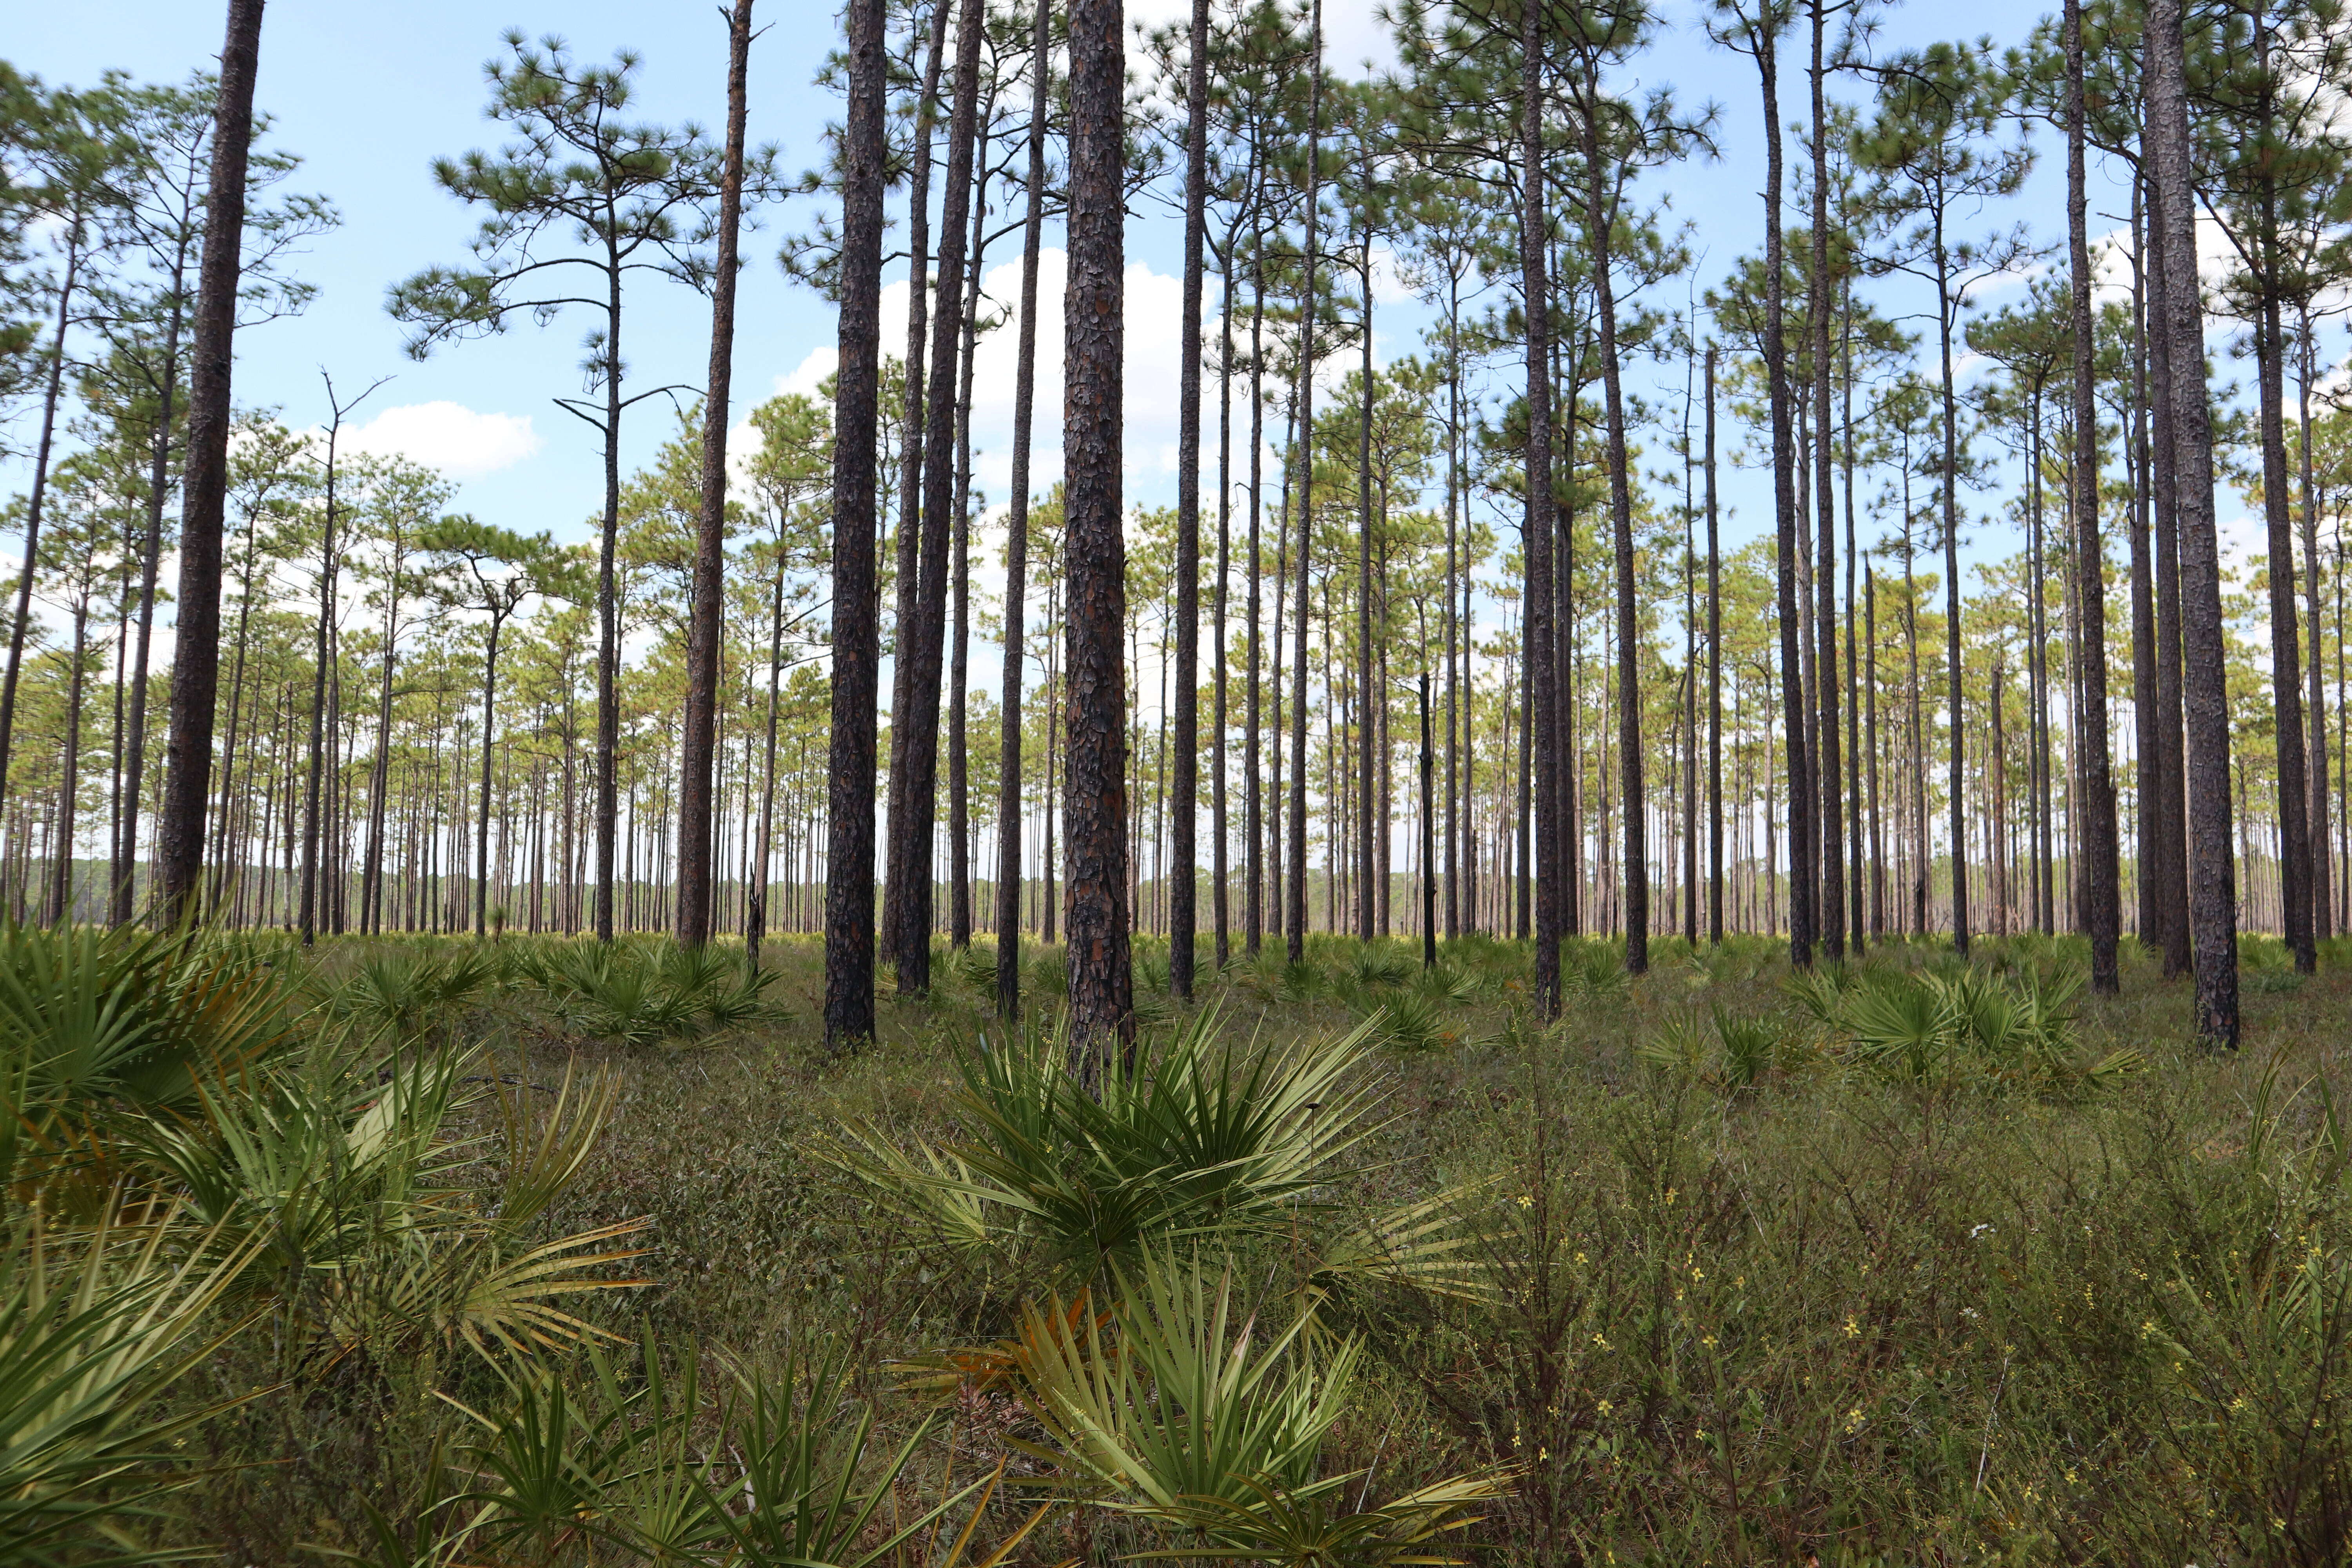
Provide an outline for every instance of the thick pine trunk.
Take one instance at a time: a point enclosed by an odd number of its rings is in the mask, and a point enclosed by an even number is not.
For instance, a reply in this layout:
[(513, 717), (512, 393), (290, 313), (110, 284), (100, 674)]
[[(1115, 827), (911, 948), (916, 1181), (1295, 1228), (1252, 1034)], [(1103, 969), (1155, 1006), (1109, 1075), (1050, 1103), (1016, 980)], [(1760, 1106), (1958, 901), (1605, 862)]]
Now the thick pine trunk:
[(187, 460), (184, 473), (175, 640), (164, 789), (159, 815), (158, 865), (162, 916), (166, 921), (194, 919), (199, 900), (216, 693), (223, 534), (232, 403), (232, 362), (253, 96), (265, 0), (230, 0), (216, 99), (205, 243), (194, 317)]
[(849, 89), (842, 148), (843, 218), (833, 476), (833, 611), (828, 773), (824, 1030), (827, 1046), (836, 1051), (856, 1048), (873, 1037), (875, 1022), (874, 782), (877, 760), (879, 638), (876, 570), (877, 435), (880, 371), (879, 310), (883, 208), (887, 160), (884, 104), (887, 73), (884, 0), (848, 0), (845, 15)]
[(1066, 568), (1068, 586), (1066, 808), (1069, 881), (1067, 923), (1073, 1064), (1083, 1082), (1095, 1082), (1108, 1056), (1130, 1052), (1134, 1037), (1129, 919), (1124, 668), (1125, 559), (1122, 528), (1124, 22), (1121, 0), (1072, 0), (1067, 12), (1070, 55), (1069, 268), (1065, 306)]
[(2226, 642), (2215, 522), (2212, 437), (2204, 376), (2202, 315), (2197, 293), (2193, 182), (2183, 50), (2182, 0), (2150, 0), (2147, 30), (2149, 152), (2162, 201), (2160, 237), (2168, 287), (2164, 327), (2171, 371), (2167, 395), (2174, 440), (2182, 630), (2182, 686), (2188, 804), (2189, 915), (2195, 977), (2197, 1036), (2210, 1047), (2235, 1048), (2239, 1039), (2235, 872), (2230, 783)]

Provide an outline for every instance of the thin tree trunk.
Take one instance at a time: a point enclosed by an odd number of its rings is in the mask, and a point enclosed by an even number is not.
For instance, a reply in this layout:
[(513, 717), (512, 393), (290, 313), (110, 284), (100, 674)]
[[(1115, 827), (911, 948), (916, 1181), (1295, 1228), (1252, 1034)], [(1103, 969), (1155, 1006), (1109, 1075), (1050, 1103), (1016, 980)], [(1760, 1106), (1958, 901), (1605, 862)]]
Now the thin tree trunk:
[(1213, 606), (1212, 824), (1213, 835), (1211, 881), (1215, 966), (1221, 973), (1231, 963), (1230, 848), (1228, 805), (1228, 683), (1227, 627), (1231, 556), (1233, 296), (1232, 289), (1233, 245), (1237, 235), (1229, 229), (1220, 266), (1221, 291), (1219, 393), (1220, 399), (1216, 577)]
[[(1521, 36), (1520, 175), (1523, 182), (1519, 242), (1526, 337), (1526, 441), (1523, 542), (1527, 573), (1523, 627), (1527, 674), (1522, 728), (1523, 794), (1530, 797), (1534, 844), (1521, 846), (1522, 924), (1529, 864), (1553, 868), (1560, 862), (1560, 829), (1555, 640), (1554, 519), (1549, 258), (1546, 237), (1543, 130), (1544, 64), (1539, 5), (1525, 5)], [(1533, 992), (1538, 1016), (1548, 1022), (1560, 1014), (1559, 958), (1562, 916), (1560, 878), (1549, 874), (1534, 879)]]
[(503, 617), (494, 612), (488, 624), (486, 647), (479, 803), (476, 850), (474, 933), (478, 941), (486, 938), (489, 886), (489, 856), (491, 818), (495, 681), (499, 635)]
[(2148, 316), (2146, 285), (2148, 260), (2145, 232), (2144, 184), (2135, 172), (2131, 220), (2133, 262), (2131, 391), (2133, 409), (2128, 436), (2133, 455), (2133, 504), (2129, 521), (2133, 696), (2136, 750), (2137, 936), (2143, 948), (2157, 949), (2168, 914), (2159, 905), (2162, 879), (2157, 845), (2160, 837), (2162, 792), (2154, 574), (2149, 536), (2153, 456), (2149, 439)]
[(1304, 262), (1299, 316), (1299, 362), (1295, 406), (1295, 437), (1290, 459), (1297, 464), (1296, 507), (1298, 569), (1293, 680), (1292, 756), (1286, 934), (1286, 956), (1291, 963), (1303, 962), (1307, 920), (1307, 715), (1309, 581), (1312, 554), (1312, 475), (1315, 305), (1318, 264), (1321, 96), (1323, 53), (1322, 0), (1311, 0), (1307, 184), (1304, 195)]
[(2117, 948), (2120, 914), (2119, 863), (2108, 742), (2104, 552), (2098, 520), (2099, 462), (2091, 268), (2086, 237), (2085, 120), (2081, 0), (2064, 0), (2068, 136), (2068, 212), (2073, 345), (2075, 556), (2082, 701), (2074, 730), (2080, 758), (2079, 829), (2072, 847), (2081, 865), (2082, 921), (2091, 940), (2093, 990), (2111, 994), (2120, 990)]
[(70, 922), (74, 915), (73, 877), (81, 727), (81, 716), (88, 616), (88, 594), (83, 593), (75, 605), (64, 741), (51, 858), (52, 879), (49, 920), (60, 927)]
[(2312, 327), (2306, 308), (2299, 323), (2297, 395), (2300, 520), (2309, 646), (2307, 701), (2309, 758), (2309, 806), (2307, 825), (2314, 943), (2332, 937), (2331, 858), (2329, 854), (2326, 727), (2322, 668), (2323, 631), (2316, 516), (2318, 509), (2309, 394), (2314, 374)]
[(2151, 179), (2147, 186), (2150, 239), (2148, 257), (2154, 512), (2156, 550), (2157, 725), (2160, 746), (2155, 856), (2161, 880), (2158, 900), (2165, 978), (2189, 973), (2191, 967), (2187, 842), (2182, 649), (2182, 584), (2179, 569), (2179, 462), (2172, 425), (2171, 265), (2166, 253), (2163, 188)]
[(1180, 340), (1180, 416), (1174, 581), (1175, 739), (1171, 786), (1171, 858), (1169, 885), (1171, 990), (1176, 998), (1192, 997), (1197, 915), (1198, 677), (1201, 416), (1200, 408), (1208, 108), (1209, 0), (1192, 0), (1189, 44), (1184, 218)]
[(1826, 0), (1811, 0), (1811, 110), (1816, 132), (1813, 153), (1808, 337), (1812, 357), (1812, 448), (1815, 458), (1815, 521), (1818, 543), (1815, 671), (1818, 721), (1810, 761), (1820, 814), (1819, 865), (1821, 879), (1820, 935), (1829, 959), (1842, 961), (1846, 946), (1845, 899), (1835, 600), (1835, 505), (1832, 404), (1831, 300), (1827, 139), (1817, 132), (1827, 124), (1825, 31)]
[(897, 645), (907, 703), (893, 708), (893, 770), (884, 918), (901, 995), (928, 993), (933, 902), (940, 714), (950, 577), (956, 390), (971, 179), (982, 26), (980, 0), (961, 0), (948, 157), (940, 230), (939, 284), (925, 399), (919, 587), (912, 626), (901, 625)]
[[(911, 651), (919, 634), (926, 437), (928, 329), (931, 283), (929, 226), (932, 134), (950, 15), (950, 0), (933, 0), (919, 99), (917, 103), (909, 177), (908, 234), (909, 294), (900, 456), (898, 521), (895, 559), (897, 587), (893, 636), (892, 742), (887, 795), (887, 831), (880, 945), (884, 962), (897, 962), (908, 900), (900, 837), (914, 805), (907, 795), (914, 775), (908, 751), (916, 737), (908, 718), (915, 708), (916, 661)], [(928, 860), (919, 869), (926, 890), (930, 884)], [(922, 900), (927, 930), (929, 900)]]
[(155, 434), (152, 449), (146, 524), (142, 548), (137, 647), (131, 671), (121, 825), (123, 868), (114, 889), (110, 921), (119, 926), (133, 919), (138, 858), (138, 837), (146, 757), (152, 643), (165, 500), (168, 489), (173, 417), (181, 361), (180, 346), (185, 311), (184, 276), (190, 237), (184, 225), (170, 279), (171, 307), (166, 325)]
[(2258, 424), (2263, 478), (2263, 505), (2267, 532), (2273, 688), (2278, 792), (2281, 933), (2299, 972), (2309, 973), (2316, 966), (2313, 932), (2308, 783), (2302, 697), (2303, 675), (2295, 604), (2293, 523), (2284, 432), (2284, 333), (2279, 303), (2273, 296), (2262, 301), (2257, 325)]
[(15, 716), (23, 656), (30, 624), (30, 607), (58, 415), (61, 403), (66, 340), (72, 318), (72, 304), (85, 255), (83, 229), (78, 221), (66, 224), (66, 261), (58, 293), (57, 316), (47, 372), (40, 431), (37, 443), (33, 479), (26, 503), (23, 560), (15, 590), (5, 676), (0, 678), (0, 784), (5, 784), (12, 754)]
[[(1357, 936), (1369, 943), (1381, 928), (1376, 885), (1381, 879), (1376, 815), (1381, 792), (1375, 775), (1376, 738), (1374, 714), (1383, 703), (1375, 682), (1373, 566), (1375, 522), (1372, 500), (1371, 440), (1375, 401), (1372, 332), (1371, 235), (1368, 226), (1360, 232), (1362, 304), (1358, 468), (1360, 533), (1358, 543), (1358, 603), (1360, 722), (1357, 734), (1360, 788), (1356, 804)], [(1365, 166), (1360, 174), (1368, 197), (1371, 172)]]
[(1708, 918), (1710, 944), (1720, 946), (1725, 937), (1724, 833), (1722, 784), (1722, 634), (1719, 527), (1717, 457), (1717, 345), (1709, 343), (1706, 359), (1705, 489), (1707, 542), (1708, 816), (1709, 861)]
[(1033, 109), (1029, 126), (1026, 202), (1014, 401), (1005, 598), (998, 837), (998, 957), (995, 975), (998, 1015), (1009, 1022), (1019, 1016), (1020, 900), (1022, 885), (1022, 699), (1031, 447), (1034, 395), (1039, 271), (1045, 179), (1045, 137), (1051, 105), (1051, 0), (1033, 0)]
[(713, 895), (713, 775), (720, 649), (725, 618), (724, 550), (728, 426), (745, 147), (748, 62), (754, 0), (735, 0), (729, 22), (728, 115), (712, 288), (711, 335), (703, 416), (698, 512), (687, 653), (687, 688), (682, 726), (678, 832), (679, 875), (677, 938), (684, 947), (699, 947), (710, 934)]
[[(1759, 67), (1766, 135), (1764, 336), (1776, 517), (1776, 579), (1786, 768), (1789, 788), (1790, 866), (1801, 868), (1810, 863), (1814, 814), (1804, 742), (1807, 708), (1801, 670), (1801, 622), (1798, 603), (1797, 481), (1792, 426), (1793, 412), (1783, 325), (1782, 134), (1778, 103), (1775, 19), (1767, 14), (1751, 33)], [(1789, 879), (1790, 962), (1798, 967), (1811, 965), (1817, 925), (1812, 877), (1799, 873)]]
[(1263, 604), (1262, 494), (1265, 416), (1263, 323), (1265, 312), (1264, 231), (1254, 207), (1252, 240), (1251, 389), (1247, 591), (1248, 655), (1244, 704), (1244, 770), (1245, 885), (1244, 912), (1244, 952), (1253, 961), (1262, 950), (1265, 921), (1266, 796), (1261, 761), (1262, 722), (1261, 669), (1265, 639)]
[(986, 149), (978, 149), (970, 247), (966, 264), (955, 415), (956, 444), (952, 533), (952, 605), (948, 682), (950, 944), (959, 952), (970, 946), (973, 925), (972, 840), (970, 810), (968, 732), (970, 608), (971, 479), (971, 420), (982, 268), (984, 250)]
[(1618, 354), (1611, 236), (1616, 203), (1607, 190), (1597, 126), (1599, 88), (1597, 67), (1587, 65), (1584, 147), (1588, 178), (1588, 235), (1598, 323), (1598, 351), (1602, 375), (1616, 595), (1618, 743), (1623, 835), (1622, 868), (1626, 970), (1633, 975), (1648, 969), (1649, 885), (1646, 844), (1646, 801), (1641, 723), (1640, 654), (1627, 437)]

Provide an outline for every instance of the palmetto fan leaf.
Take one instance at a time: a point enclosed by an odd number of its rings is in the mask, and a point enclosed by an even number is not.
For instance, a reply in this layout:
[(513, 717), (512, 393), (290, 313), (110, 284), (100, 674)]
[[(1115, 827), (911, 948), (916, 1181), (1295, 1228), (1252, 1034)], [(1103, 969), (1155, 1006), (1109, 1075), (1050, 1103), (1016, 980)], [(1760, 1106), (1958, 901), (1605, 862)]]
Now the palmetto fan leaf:
[(1228, 1238), (1295, 1228), (1302, 1215), (1331, 1207), (1329, 1190), (1376, 1124), (1368, 1118), (1378, 1094), (1357, 1072), (1371, 1047), (1370, 1028), (1286, 1048), (1242, 1048), (1218, 1039), (1213, 1014), (1202, 1015), (1162, 1047), (1139, 1051), (1132, 1073), (1108, 1075), (1097, 1101), (1066, 1072), (1066, 1042), (1045, 1034), (965, 1058), (956, 1106), (969, 1131), (950, 1144), (899, 1147), (871, 1128), (855, 1129), (830, 1152), (835, 1164), (868, 1183), (887, 1203), (965, 1245), (1024, 1238), (1040, 1243), (1076, 1279), (1097, 1279), (1113, 1259), (1134, 1257), (1141, 1247), (1217, 1236)]
[(1263, 1331), (1255, 1314), (1236, 1310), (1231, 1273), (1155, 1252), (1121, 1278), (1123, 1289), (1109, 1314), (1068, 1313), (1057, 1303), (1024, 1315), (1021, 1373), (1025, 1399), (1054, 1445), (1033, 1450), (1060, 1467), (1068, 1484), (1097, 1492), (1111, 1506), (1145, 1510), (1177, 1509), (1188, 1499), (1221, 1498), (1243, 1504), (1255, 1495), (1252, 1483), (1276, 1485), (1293, 1495), (1328, 1489), (1314, 1476), (1321, 1441), (1340, 1413), (1360, 1352), (1356, 1341), (1343, 1342), (1320, 1367), (1310, 1361), (1303, 1340), (1312, 1317), (1303, 1314), (1280, 1331)]
[(289, 1050), (297, 1041), (289, 987), (247, 943), (177, 931), (146, 933), (81, 927), (40, 928), (0, 923), (0, 1174), (103, 1190), (118, 1174), (114, 1130), (152, 1115), (193, 1112), (205, 1081), (255, 1067)]
[(0, 1247), (0, 1564), (6, 1568), (161, 1560), (130, 1546), (91, 1555), (91, 1527), (104, 1519), (120, 1531), (142, 1516), (146, 1503), (174, 1480), (149, 1468), (166, 1458), (170, 1438), (224, 1407), (199, 1404), (166, 1415), (152, 1415), (152, 1401), (213, 1351), (238, 1325), (221, 1322), (216, 1304), (254, 1255), (251, 1247), (223, 1248), (214, 1234), (192, 1234), (167, 1214), (131, 1237), (104, 1225), (77, 1239), (78, 1258), (59, 1267), (36, 1220), (21, 1221)]
[(1023, 1446), (1059, 1468), (1065, 1483), (1105, 1507), (1145, 1521), (1179, 1543), (1138, 1557), (1252, 1560), (1318, 1568), (1346, 1564), (1436, 1564), (1456, 1560), (1433, 1549), (1442, 1538), (1475, 1522), (1477, 1503), (1503, 1495), (1511, 1478), (1500, 1469), (1446, 1479), (1370, 1510), (1347, 1500), (1365, 1473), (1320, 1474), (1320, 1446), (1346, 1404), (1360, 1356), (1360, 1341), (1328, 1342), (1315, 1333), (1312, 1309), (1276, 1331), (1236, 1306), (1232, 1271), (1155, 1250), (1118, 1270), (1119, 1296), (1107, 1313), (1053, 1303), (1025, 1312), (1020, 1339), (1005, 1348), (1005, 1373), (1047, 1434), (1049, 1444)]

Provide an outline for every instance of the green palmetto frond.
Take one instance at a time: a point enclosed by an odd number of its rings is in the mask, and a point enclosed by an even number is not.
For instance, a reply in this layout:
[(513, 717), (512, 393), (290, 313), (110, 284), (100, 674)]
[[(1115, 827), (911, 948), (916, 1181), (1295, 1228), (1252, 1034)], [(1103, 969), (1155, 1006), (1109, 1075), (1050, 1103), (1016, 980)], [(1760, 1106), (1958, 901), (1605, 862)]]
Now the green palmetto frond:
[(495, 1078), (488, 1089), (498, 1110), (502, 1131), (503, 1168), (498, 1211), (502, 1221), (515, 1226), (538, 1217), (572, 1184), (607, 1127), (619, 1100), (620, 1079), (609, 1069), (595, 1069), (582, 1077), (575, 1063), (569, 1064), (551, 1102), (533, 1100), (530, 1085)]
[(1278, 1484), (1288, 1493), (1324, 1488), (1314, 1474), (1321, 1440), (1339, 1415), (1361, 1351), (1355, 1341), (1343, 1342), (1319, 1367), (1307, 1356), (1304, 1338), (1312, 1318), (1301, 1314), (1286, 1329), (1263, 1333), (1255, 1313), (1236, 1312), (1232, 1272), (1154, 1252), (1121, 1279), (1124, 1288), (1108, 1316), (1068, 1313), (1058, 1305), (1032, 1310), (1023, 1325), (1030, 1353), (1021, 1370), (1025, 1401), (1054, 1445), (1034, 1450), (1063, 1468), (1066, 1483), (1096, 1494), (1110, 1507), (1174, 1509), (1186, 1498), (1222, 1497), (1240, 1503), (1252, 1496), (1251, 1481)]
[(1319, 1474), (1320, 1446), (1346, 1403), (1361, 1350), (1352, 1339), (1323, 1346), (1309, 1310), (1279, 1331), (1263, 1331), (1255, 1314), (1236, 1310), (1232, 1271), (1154, 1251), (1120, 1274), (1121, 1295), (1107, 1313), (1054, 1304), (1030, 1310), (1006, 1364), (1009, 1378), (1048, 1436), (1048, 1444), (1021, 1446), (1058, 1468), (1065, 1486), (1153, 1527), (1177, 1542), (1138, 1557), (1264, 1561), (1311, 1568), (1452, 1563), (1437, 1544), (1476, 1521), (1478, 1505), (1506, 1494), (1512, 1476), (1500, 1468), (1442, 1480), (1371, 1509), (1348, 1506), (1347, 1493), (1368, 1480), (1365, 1472)]
[(1426, 1292), (1469, 1300), (1486, 1300), (1493, 1297), (1490, 1268), (1477, 1253), (1486, 1238), (1465, 1223), (1481, 1192), (1496, 1184), (1491, 1182), (1452, 1188), (1373, 1214), (1339, 1230), (1325, 1243), (1309, 1282), (1310, 1298), (1318, 1300), (1339, 1290), (1370, 1283), (1404, 1284)]
[(355, 1021), (394, 1046), (411, 1046), (458, 1007), (478, 996), (499, 980), (505, 967), (501, 954), (472, 944), (439, 954), (404, 949), (368, 957), (328, 1001), (332, 1012)]
[(1332, 1208), (1329, 1185), (1348, 1172), (1360, 1144), (1379, 1125), (1369, 1118), (1379, 1095), (1358, 1073), (1372, 1048), (1371, 1027), (1286, 1048), (1239, 1048), (1218, 1038), (1214, 1014), (1202, 1014), (1160, 1048), (1140, 1050), (1131, 1073), (1108, 1075), (1096, 1100), (1066, 1072), (1066, 1042), (1047, 1034), (962, 1058), (963, 1089), (955, 1100), (968, 1134), (945, 1145), (902, 1148), (872, 1128), (852, 1128), (826, 1156), (901, 1213), (934, 1226), (947, 1239), (972, 1246), (1020, 1238), (1040, 1242), (1068, 1275), (1083, 1280), (1150, 1246), (1294, 1231), (1302, 1219)]
[[(479, 1434), (464, 1450), (471, 1481), (433, 1511), (457, 1511), (464, 1521), (441, 1536), (449, 1550), (425, 1561), (591, 1562), (619, 1552), (633, 1560), (734, 1568), (866, 1568), (914, 1559), (930, 1568), (995, 1568), (1017, 1550), (1055, 1505), (1038, 1506), (986, 1555), (974, 1555), (973, 1542), (998, 1489), (1003, 1468), (961, 1486), (944, 1484), (937, 1501), (919, 1510), (902, 1510), (899, 1480), (934, 1429), (926, 1419), (893, 1448), (877, 1447), (875, 1411), (850, 1400), (848, 1364), (837, 1355), (792, 1359), (768, 1376), (738, 1366), (714, 1399), (704, 1392), (691, 1354), (671, 1357), (649, 1332), (631, 1377), (601, 1347), (589, 1349), (587, 1398), (554, 1375), (534, 1371), (510, 1379), (508, 1403), (488, 1412), (460, 1405)], [(942, 1548), (944, 1523), (961, 1509), (969, 1513)], [(714, 1420), (720, 1440), (709, 1441), (698, 1424)]]
[(1482, 1507), (1507, 1496), (1514, 1476), (1508, 1469), (1495, 1468), (1442, 1479), (1370, 1509), (1348, 1509), (1345, 1493), (1364, 1473), (1335, 1478), (1341, 1484), (1302, 1495), (1262, 1483), (1249, 1484), (1253, 1497), (1245, 1503), (1221, 1497), (1188, 1498), (1154, 1514), (1164, 1522), (1194, 1537), (1189, 1543), (1137, 1553), (1138, 1560), (1255, 1561), (1294, 1568), (1452, 1568), (1469, 1560), (1443, 1549), (1445, 1537), (1465, 1531), (1482, 1520)]
[(150, 1514), (152, 1500), (185, 1480), (167, 1469), (174, 1436), (228, 1406), (215, 1402), (154, 1415), (154, 1402), (241, 1326), (219, 1319), (220, 1300), (255, 1256), (252, 1246), (222, 1247), (215, 1233), (192, 1233), (170, 1213), (132, 1233), (105, 1224), (73, 1239), (76, 1261), (58, 1263), (36, 1217), (20, 1221), (0, 1252), (0, 1566), (49, 1568), (50, 1564), (155, 1562), (188, 1553), (143, 1552), (127, 1531)]
[(675, 1045), (775, 1016), (775, 1009), (764, 994), (773, 972), (751, 969), (738, 956), (713, 949), (560, 942), (548, 944), (516, 960), (519, 973), (540, 989), (566, 1026), (585, 1037), (630, 1048)]
[(193, 1113), (205, 1083), (257, 1067), (287, 1053), (297, 1042), (290, 987), (251, 944), (188, 931), (103, 931), (88, 927), (35, 927), (0, 922), (0, 1178), (103, 1194), (121, 1174), (116, 1132), (152, 1116)]

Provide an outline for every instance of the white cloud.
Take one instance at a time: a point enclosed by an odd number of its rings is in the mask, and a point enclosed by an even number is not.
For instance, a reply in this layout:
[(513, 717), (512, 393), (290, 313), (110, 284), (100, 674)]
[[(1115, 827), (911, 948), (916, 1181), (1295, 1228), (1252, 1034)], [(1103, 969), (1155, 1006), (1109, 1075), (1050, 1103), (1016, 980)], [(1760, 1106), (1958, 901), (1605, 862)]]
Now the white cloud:
[[(821, 389), (825, 379), (834, 374), (838, 363), (837, 347), (826, 342), (812, 349), (793, 370), (774, 377), (772, 393), (779, 395), (795, 394), (814, 395)], [(904, 319), (903, 312), (900, 319), (900, 332), (903, 337)]]
[(478, 478), (536, 456), (542, 444), (530, 416), (477, 412), (453, 401), (437, 400), (390, 408), (352, 430), (345, 438), (352, 450), (380, 455), (399, 454), (457, 479)]

